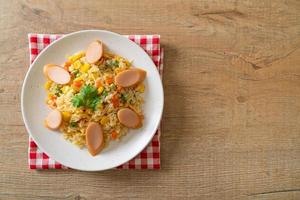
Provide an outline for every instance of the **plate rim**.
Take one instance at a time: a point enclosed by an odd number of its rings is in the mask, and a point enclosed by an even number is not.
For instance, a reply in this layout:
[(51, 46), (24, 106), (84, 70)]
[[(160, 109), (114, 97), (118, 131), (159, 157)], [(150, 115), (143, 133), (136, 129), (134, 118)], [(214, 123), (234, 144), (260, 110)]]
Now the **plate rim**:
[[(31, 132), (26, 117), (25, 119), (24, 106), (24, 102), (25, 86), (28, 80), (28, 77), (31, 71), (33, 66), (38, 60), (40, 56), (46, 52), (48, 48), (49, 48), (56, 43), (65, 38), (70, 36), (87, 32), (99, 32), (111, 34), (116, 36), (121, 37), (126, 39), (131, 43), (142, 50), (148, 56), (155, 67), (155, 71), (156, 75), (160, 78), (158, 83), (161, 90), (161, 95), (160, 93), (162, 103), (160, 106), (159, 119), (157, 122), (156, 127), (151, 135), (151, 136), (148, 142), (146, 142), (144, 146), (135, 154), (124, 161), (116, 166), (114, 166), (98, 169), (89, 169), (78, 167), (70, 167), (65, 164), (64, 163), (53, 158), (52, 159), (67, 167), (71, 169), (74, 169), (82, 171), (102, 171), (115, 168), (129, 161), (141, 153), (152, 140), (155, 134), (161, 123), (163, 111), (164, 109), (164, 90), (162, 82), (162, 79), (159, 73), (159, 71), (153, 61), (147, 53), (140, 46), (123, 35), (110, 31), (106, 30), (96, 29), (91, 29), (89, 30), (82, 30), (66, 34), (62, 34), (62, 36), (54, 41), (52, 42), (39, 53), (34, 60), (30, 65), (27, 71), (24, 79), (22, 84), (21, 95), (21, 111), (24, 124), (28, 134), (38, 146), (38, 148), (42, 150), (42, 152), (46, 153), (49, 157), (53, 157), (53, 155), (51, 155), (37, 142), (34, 136)], [(61, 34), (56, 34), (59, 35)]]

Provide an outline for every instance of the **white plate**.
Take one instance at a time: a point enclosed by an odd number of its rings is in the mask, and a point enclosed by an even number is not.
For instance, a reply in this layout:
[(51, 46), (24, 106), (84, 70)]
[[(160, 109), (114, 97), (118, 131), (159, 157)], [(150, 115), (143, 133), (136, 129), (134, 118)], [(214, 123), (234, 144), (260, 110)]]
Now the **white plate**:
[[(91, 171), (98, 171), (113, 168), (122, 164), (130, 160), (143, 150), (150, 141), (158, 127), (161, 118), (163, 107), (163, 90), (161, 80), (158, 72), (154, 64), (148, 55), (137, 45), (125, 37), (118, 34), (107, 31), (99, 30), (88, 30), (86, 31), (81, 31), (69, 34), (52, 43), (38, 55), (26, 75), (22, 89), (21, 102), (22, 113), (26, 128), (30, 135), (41, 149), (53, 159), (68, 167), (80, 170)], [(61, 133), (48, 130), (44, 126), (44, 120), (49, 111), (45, 103), (46, 93), (43, 86), (46, 80), (43, 74), (43, 66), (48, 63), (53, 63), (62, 64), (66, 59), (66, 55), (71, 55), (81, 50), (85, 50), (88, 44), (97, 39), (103, 41), (110, 51), (121, 56), (133, 61), (133, 66), (142, 68), (147, 71), (145, 97), (144, 112), (145, 118), (143, 127), (136, 130), (130, 130), (129, 133), (118, 142), (112, 142), (101, 153), (94, 157), (89, 154), (86, 148), (80, 149), (64, 139)]]

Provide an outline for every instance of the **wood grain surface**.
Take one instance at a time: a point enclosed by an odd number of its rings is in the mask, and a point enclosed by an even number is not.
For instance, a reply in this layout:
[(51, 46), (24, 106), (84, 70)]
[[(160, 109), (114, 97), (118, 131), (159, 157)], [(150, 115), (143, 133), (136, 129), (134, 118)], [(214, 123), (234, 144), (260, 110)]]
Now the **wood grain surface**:
[[(0, 0), (0, 148), (0, 199), (210, 199), (282, 200), (300, 199), (300, 0), (204, 0), (192, 1), (172, 0), (117, 1), (113, 0), (55, 1), (12, 1)], [(71, 170), (57, 170), (39, 171), (29, 170), (27, 164), (27, 146), (28, 138), (21, 115), (20, 104), (20, 93), (22, 82), (29, 64), (27, 33), (31, 32), (46, 33), (67, 33), (84, 29), (105, 29), (124, 34), (160, 34), (165, 52), (165, 66), (164, 77), (165, 101), (161, 149), (162, 169), (158, 171), (144, 170), (112, 170), (95, 173), (90, 173)]]

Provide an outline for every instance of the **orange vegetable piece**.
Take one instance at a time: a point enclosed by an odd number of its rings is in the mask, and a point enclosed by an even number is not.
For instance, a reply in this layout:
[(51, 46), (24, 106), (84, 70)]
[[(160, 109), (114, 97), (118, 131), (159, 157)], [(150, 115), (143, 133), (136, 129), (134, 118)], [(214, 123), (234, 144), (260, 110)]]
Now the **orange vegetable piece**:
[(68, 71), (69, 71), (69, 68), (71, 65), (72, 64), (71, 61), (66, 61), (64, 64), (64, 69)]
[(80, 88), (82, 85), (82, 81), (74, 81), (73, 84), (75, 87)]
[(111, 77), (107, 77), (105, 81), (106, 81), (107, 85), (108, 84), (114, 83), (113, 82), (114, 79)]
[(117, 132), (116, 131), (112, 131), (111, 134), (111, 138), (114, 140), (118, 139), (117, 138)]
[(52, 101), (57, 99), (57, 96), (53, 95), (52, 94), (50, 98)]
[(117, 95), (114, 95), (111, 100), (114, 107), (115, 108), (117, 108), (119, 105), (119, 99)]
[(99, 88), (101, 85), (101, 80), (98, 78), (95, 82), (95, 87)]

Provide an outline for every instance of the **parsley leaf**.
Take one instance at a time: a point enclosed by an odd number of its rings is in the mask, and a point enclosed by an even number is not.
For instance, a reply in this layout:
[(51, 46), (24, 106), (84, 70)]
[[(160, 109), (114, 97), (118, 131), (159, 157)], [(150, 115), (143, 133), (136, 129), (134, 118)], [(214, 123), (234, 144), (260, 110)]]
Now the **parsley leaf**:
[(102, 93), (102, 95), (104, 98), (108, 95), (108, 91), (104, 90)]
[(74, 107), (82, 107), (89, 108), (95, 110), (96, 107), (100, 100), (100, 98), (98, 95), (97, 88), (91, 85), (86, 85), (82, 87), (79, 93), (75, 95), (72, 99), (72, 103)]
[(61, 88), (57, 85), (55, 85), (54, 89), (54, 93), (56, 96), (60, 96), (61, 92), (62, 94)]
[(71, 72), (76, 78), (79, 73), (79, 70), (75, 69), (75, 70)]
[(119, 61), (117, 60), (107, 60), (105, 64), (106, 66), (111, 67), (119, 67)]
[(115, 84), (111, 84), (109, 87), (111, 91), (117, 90), (116, 89), (116, 85)]
[(70, 124), (70, 128), (71, 126), (73, 128), (78, 126), (77, 122), (70, 122), (69, 126)]
[(120, 97), (122, 102), (122, 103), (126, 103), (127, 99), (127, 95), (123, 93), (122, 92)]

